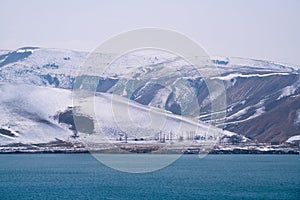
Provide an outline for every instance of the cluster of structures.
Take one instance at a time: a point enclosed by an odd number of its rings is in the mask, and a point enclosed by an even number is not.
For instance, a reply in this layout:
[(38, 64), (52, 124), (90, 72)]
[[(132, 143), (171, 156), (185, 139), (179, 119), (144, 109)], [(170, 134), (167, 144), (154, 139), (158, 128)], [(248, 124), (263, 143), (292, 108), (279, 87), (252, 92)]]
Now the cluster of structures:
[[(162, 131), (151, 137), (128, 137), (125, 133), (111, 142), (117, 145), (118, 148), (129, 152), (140, 153), (152, 153), (160, 149), (165, 148), (167, 153), (184, 153), (193, 154), (200, 153), (223, 154), (300, 154), (300, 139), (285, 142), (280, 144), (278, 143), (262, 143), (250, 140), (243, 136), (234, 134), (230, 135), (212, 135), (196, 133), (195, 131), (188, 131), (178, 134), (171, 132), (164, 132)], [(69, 141), (65, 141), (57, 139), (51, 143), (29, 144), (16, 143), (14, 144), (0, 145), (0, 153), (84, 153), (89, 151), (80, 141), (80, 138), (76, 131)], [(115, 149), (107, 149), (103, 152), (118, 153), (119, 150), (115, 151)], [(96, 151), (104, 148), (99, 144), (95, 149)]]
[(219, 136), (215, 135), (209, 135), (205, 133), (201, 134), (197, 133), (194, 131), (186, 131), (179, 134), (174, 133), (171, 131), (167, 132), (161, 131), (151, 137), (139, 137), (133, 136), (131, 137), (124, 133), (123, 134), (118, 136), (115, 140), (118, 141), (126, 143), (135, 142), (156, 142), (160, 143), (173, 142), (193, 141), (199, 141), (197, 142), (206, 141), (215, 141), (219, 140)]

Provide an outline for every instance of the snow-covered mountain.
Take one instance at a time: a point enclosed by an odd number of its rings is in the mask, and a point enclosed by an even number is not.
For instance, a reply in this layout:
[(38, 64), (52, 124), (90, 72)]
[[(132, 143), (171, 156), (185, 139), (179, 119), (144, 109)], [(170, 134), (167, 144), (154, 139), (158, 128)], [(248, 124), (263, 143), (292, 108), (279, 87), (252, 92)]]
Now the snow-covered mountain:
[[(224, 125), (225, 129), (264, 142), (282, 142), (294, 135), (299, 135), (300, 129), (299, 117), (300, 109), (300, 81), (299, 70), (295, 67), (267, 61), (239, 58), (228, 58), (218, 57), (212, 58), (212, 63), (201, 68), (208, 71), (213, 67), (218, 67), (219, 75), (204, 77), (199, 74), (195, 68), (180, 58), (169, 54), (149, 54), (128, 54), (117, 60), (103, 73), (96, 76), (97, 83), (96, 91), (104, 93), (113, 93), (133, 100), (145, 106), (151, 106), (166, 110), (173, 113), (195, 118), (209, 123), (211, 119), (211, 100), (206, 81), (222, 81), (226, 90), (227, 107), (219, 111), (227, 113)], [(37, 86), (43, 86), (54, 91), (71, 91), (61, 89), (73, 89), (75, 79), (80, 82), (80, 77), (76, 79), (80, 69), (88, 57), (87, 53), (68, 50), (26, 47), (12, 51), (0, 51), (0, 79), (1, 83), (22, 84)], [(83, 79), (87, 76), (95, 76), (87, 71), (84, 75), (80, 73)], [(195, 103), (191, 98), (196, 98), (198, 107), (195, 111)], [(53, 92), (49, 96), (56, 96)], [(41, 96), (41, 99), (49, 97)], [(106, 57), (111, 55), (100, 55)]]
[(37, 143), (53, 141), (56, 138), (66, 140), (73, 132), (66, 127), (61, 126), (55, 118), (58, 113), (63, 111), (72, 105), (71, 92), (63, 89), (49, 88), (27, 85), (0, 83), (0, 93), (1, 97), (0, 102), (0, 140), (1, 144), (6, 143)]
[(68, 50), (54, 49), (43, 49), (35, 47), (25, 47), (12, 51), (0, 51), (0, 81), (3, 82), (19, 83), (23, 83), (41, 86), (50, 86), (62, 88), (71, 88), (74, 82), (74, 78), (77, 74), (80, 66), (84, 61), (86, 59), (87, 53), (83, 52), (77, 52)]
[[(78, 99), (81, 103), (76, 105), (74, 112), (71, 90), (21, 84), (2, 83), (0, 86), (0, 93), (1, 97), (0, 104), (0, 144), (17, 143), (29, 144), (36, 143), (45, 143), (53, 141), (56, 139), (67, 141), (74, 135), (74, 125), (77, 121), (76, 127), (80, 141), (84, 141), (86, 144), (108, 140), (124, 139), (126, 132), (126, 138), (133, 139), (154, 140), (157, 133), (171, 133), (174, 140), (179, 138), (181, 134), (193, 132), (196, 137), (198, 135), (210, 137), (215, 142), (219, 136), (225, 135), (232, 135), (232, 133), (218, 129), (212, 130), (207, 123), (199, 123), (195, 120), (179, 116), (163, 110), (145, 106), (122, 97), (110, 94), (100, 93), (92, 97)], [(94, 112), (86, 112), (85, 105), (91, 106), (91, 101), (95, 103)], [(114, 104), (114, 108), (110, 105)]]

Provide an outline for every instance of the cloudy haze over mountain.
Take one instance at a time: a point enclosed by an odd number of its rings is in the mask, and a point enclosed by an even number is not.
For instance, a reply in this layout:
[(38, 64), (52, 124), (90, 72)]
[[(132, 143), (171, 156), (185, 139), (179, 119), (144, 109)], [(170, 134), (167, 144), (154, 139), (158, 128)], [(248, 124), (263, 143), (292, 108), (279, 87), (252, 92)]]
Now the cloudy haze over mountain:
[(90, 52), (104, 41), (121, 32), (142, 27), (158, 27), (170, 29), (180, 32), (190, 37), (204, 47), (209, 55), (252, 58), (275, 61), (299, 66), (298, 55), (300, 48), (299, 8), (300, 2), (296, 0), (237, 1), (233, 0), (221, 1), (215, 0), (161, 1), (156, 0), (146, 1), (131, 0), (127, 1), (103, 1), (89, 0), (85, 1), (77, 0), (71, 2), (66, 0), (41, 1), (37, 0), (24, 1), (20, 0), (2, 0), (0, 10), (0, 24), (1, 28), (0, 39), (0, 48), (13, 50), (25, 46), (36, 46), (77, 50)]

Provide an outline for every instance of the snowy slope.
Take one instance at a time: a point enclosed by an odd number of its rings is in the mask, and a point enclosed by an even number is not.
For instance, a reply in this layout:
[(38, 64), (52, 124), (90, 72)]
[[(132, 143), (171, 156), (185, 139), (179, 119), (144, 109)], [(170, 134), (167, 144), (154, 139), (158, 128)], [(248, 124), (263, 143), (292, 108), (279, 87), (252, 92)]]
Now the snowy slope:
[(44, 85), (59, 87), (64, 88), (71, 88), (74, 82), (74, 78), (77, 74), (80, 66), (84, 61), (88, 53), (81, 52), (77, 52), (69, 50), (53, 49), (45, 49), (28, 47), (26, 48), (22, 48), (15, 51), (8, 52), (6, 51), (0, 52), (0, 81), (15, 83), (23, 83), (37, 85), (41, 86)]
[(47, 88), (25, 85), (13, 85), (4, 83), (0, 85), (0, 93), (1, 97), (0, 102), (0, 128), (3, 129), (12, 131), (14, 133), (11, 137), (4, 134), (0, 134), (0, 143), (12, 142), (15, 143), (36, 143), (53, 141), (55, 138), (64, 139), (68, 138), (73, 133), (66, 128), (59, 125), (57, 121), (53, 118), (58, 112), (63, 111), (68, 107), (72, 105), (71, 98), (71, 91), (61, 89)]
[[(68, 140), (73, 133), (66, 124), (62, 124), (58, 122), (57, 116), (73, 106), (72, 95), (72, 90), (27, 85), (21, 84), (13, 84), (2, 83), (0, 86), (0, 93), (1, 97), (0, 104), (0, 144), (13, 143), (37, 143), (54, 141), (57, 138), (63, 140)], [(129, 137), (151, 137), (160, 131), (168, 132), (173, 131), (175, 137), (176, 133), (188, 131), (196, 131), (196, 133), (204, 135), (208, 130), (209, 126), (204, 123), (199, 123), (193, 120), (172, 114), (163, 110), (149, 107), (137, 103), (116, 95), (99, 93), (93, 98), (86, 98), (80, 99), (81, 105), (76, 104), (77, 112), (77, 116), (82, 115), (94, 118), (93, 122), (98, 124), (92, 134), (87, 134), (84, 132), (80, 132), (80, 137), (89, 138), (98, 137), (97, 133), (102, 132), (108, 138), (115, 139), (118, 133), (126, 131)], [(90, 105), (91, 101), (95, 102), (95, 115), (85, 112), (84, 105)], [(214, 133), (216, 137), (222, 135), (223, 131), (216, 129)], [(226, 134), (232, 134), (227, 131)]]

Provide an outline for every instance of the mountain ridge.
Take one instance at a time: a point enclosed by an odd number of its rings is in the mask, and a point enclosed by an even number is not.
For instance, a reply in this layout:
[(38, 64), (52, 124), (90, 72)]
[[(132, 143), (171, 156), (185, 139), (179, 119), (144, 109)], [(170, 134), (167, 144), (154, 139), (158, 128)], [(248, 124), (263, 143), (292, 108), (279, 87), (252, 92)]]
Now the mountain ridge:
[[(222, 80), (226, 89), (227, 103), (227, 116), (224, 123), (225, 129), (251, 138), (263, 142), (282, 142), (295, 135), (299, 135), (299, 124), (294, 122), (297, 118), (296, 114), (300, 108), (300, 100), (292, 97), (300, 94), (299, 73), (299, 68), (273, 62), (253, 59), (212, 57), (213, 66), (219, 68), (220, 76), (209, 78)], [(203, 78), (192, 72), (186, 73), (189, 66), (184, 65), (180, 59), (172, 62), (165, 62), (163, 58), (153, 54), (151, 57), (126, 56), (112, 66), (113, 72), (110, 76), (105, 75), (96, 77), (99, 81), (96, 91), (109, 93), (118, 91), (117, 94), (143, 104), (165, 109), (176, 114), (181, 114), (185, 112), (190, 115), (200, 114), (196, 118), (209, 123), (211, 118), (209, 96), (208, 89)], [(14, 83), (59, 88), (72, 89), (81, 66), (88, 57), (88, 53), (69, 50), (34, 48), (25, 47), (13, 51), (0, 53), (0, 66), (10, 55), (14, 57), (22, 55), (21, 59), (15, 58), (16, 62), (5, 62), (0, 69), (0, 82)], [(182, 71), (183, 77), (175, 82), (181, 86), (172, 92), (165, 86), (160, 86), (150, 81), (138, 88), (129, 95), (128, 91), (129, 86), (140, 75), (158, 77), (162, 75), (169, 76), (169, 71), (152, 71), (158, 67), (169, 67), (177, 66)], [(186, 93), (186, 87), (191, 88), (192, 93), (196, 92), (200, 110), (193, 114), (188, 108), (188, 97), (184, 98), (180, 95)], [(287, 115), (289, 120), (275, 120), (278, 114)], [(138, 74), (134, 71), (130, 73), (138, 64), (142, 64), (139, 69), (142, 73)], [(285, 109), (292, 105), (292, 109)]]

